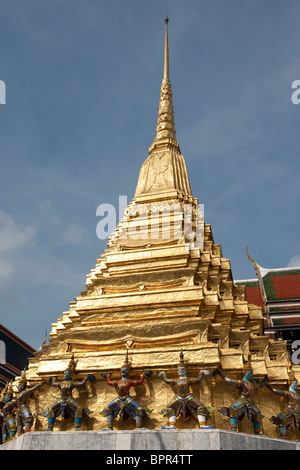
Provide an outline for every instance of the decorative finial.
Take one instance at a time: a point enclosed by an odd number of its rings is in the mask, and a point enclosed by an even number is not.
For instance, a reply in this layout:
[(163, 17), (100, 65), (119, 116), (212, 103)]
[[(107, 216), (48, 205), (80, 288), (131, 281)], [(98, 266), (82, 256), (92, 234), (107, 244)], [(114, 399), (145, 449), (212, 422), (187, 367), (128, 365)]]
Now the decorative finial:
[(251, 359), (252, 355), (250, 352), (248, 355), (248, 360), (243, 368), (243, 372), (246, 373), (248, 371), (253, 371), (253, 369), (251, 365)]
[(130, 367), (129, 358), (129, 351), (127, 348), (126, 355), (122, 368), (123, 367)]
[(258, 280), (259, 284), (260, 291), (263, 305), (263, 313), (265, 313), (267, 318), (267, 324), (270, 328), (271, 325), (270, 321), (269, 310), (267, 306), (266, 299), (261, 279), (258, 265), (256, 261), (250, 257), (248, 250), (248, 246), (246, 249), (246, 253), (248, 257), (249, 261), (254, 263), (254, 265)]
[(180, 363), (179, 361), (178, 367), (183, 366), (185, 366), (184, 355), (183, 350), (181, 349), (179, 357), (180, 359)]
[(176, 137), (174, 117), (174, 113), (172, 101), (172, 95), (170, 82), (169, 77), (169, 58), (168, 35), (168, 25), (169, 19), (166, 14), (165, 21), (165, 31), (164, 54), (164, 71), (161, 89), (159, 105), (158, 116), (157, 124), (156, 129), (155, 141), (158, 141), (166, 139), (170, 139), (176, 143)]
[(1, 401), (3, 402), (5, 394), (6, 394), (8, 386), (8, 382), (6, 382), (5, 386), (2, 391), (0, 395), (0, 401)]
[(253, 262), (255, 266), (255, 269), (257, 269), (257, 265), (256, 261), (251, 258), (248, 251), (248, 246), (246, 249), (246, 253), (248, 257), (249, 261), (249, 262)]
[(26, 371), (26, 366), (22, 372), (21, 371), (21, 375), (20, 378), (21, 376), (19, 383), (23, 384), (23, 385), (27, 384)]
[(166, 23), (165, 32), (165, 42), (164, 61), (164, 78), (168, 79), (169, 81), (169, 61), (168, 34), (168, 25), (169, 19), (167, 15), (165, 18), (165, 25)]
[(42, 345), (43, 347), (46, 343), (47, 339), (47, 331), (45, 331), (45, 337), (43, 342)]
[(76, 364), (74, 357), (74, 354), (72, 354), (67, 368), (66, 371), (71, 371), (69, 372), (73, 375), (75, 374)]

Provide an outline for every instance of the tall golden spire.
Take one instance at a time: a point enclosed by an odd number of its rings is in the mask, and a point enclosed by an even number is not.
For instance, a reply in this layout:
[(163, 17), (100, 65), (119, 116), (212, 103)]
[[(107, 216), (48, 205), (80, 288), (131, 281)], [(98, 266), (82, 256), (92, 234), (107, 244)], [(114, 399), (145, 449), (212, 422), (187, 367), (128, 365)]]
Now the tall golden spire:
[(167, 15), (165, 18), (165, 25), (166, 23), (165, 32), (165, 43), (164, 62), (164, 78), (169, 79), (169, 57), (168, 38), (168, 25), (169, 19)]
[(169, 78), (169, 59), (168, 36), (168, 25), (169, 19), (166, 15), (165, 20), (165, 39), (164, 62), (164, 74), (161, 86), (159, 106), (157, 124), (156, 129), (155, 142), (167, 139), (171, 139), (172, 141), (176, 141), (176, 135), (174, 117), (174, 113), (172, 101), (172, 97), (171, 86)]
[(168, 36), (168, 25), (169, 19), (166, 15), (165, 20), (164, 66), (164, 71), (160, 94), (158, 114), (155, 137), (153, 144), (149, 149), (149, 156), (142, 166), (140, 173), (135, 195), (135, 202), (147, 201), (166, 198), (167, 199), (177, 198), (179, 193), (185, 196), (192, 196), (190, 185), (185, 162), (180, 150), (176, 137), (171, 87), (169, 77), (169, 59)]

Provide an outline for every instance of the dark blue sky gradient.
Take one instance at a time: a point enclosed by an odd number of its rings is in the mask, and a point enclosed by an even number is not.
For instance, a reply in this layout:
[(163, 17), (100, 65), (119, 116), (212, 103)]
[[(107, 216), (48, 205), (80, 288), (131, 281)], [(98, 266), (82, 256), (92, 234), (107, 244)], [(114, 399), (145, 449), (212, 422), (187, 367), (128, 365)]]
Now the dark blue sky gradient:
[(6, 105), (0, 105), (0, 161), (1, 167), (0, 202), (0, 322), (37, 349), (44, 339), (44, 334), (85, 286), (85, 277), (107, 245), (96, 238), (97, 206), (103, 203), (118, 205), (118, 195), (127, 195), (129, 203), (133, 197), (140, 169), (154, 138), (160, 88), (163, 70), (164, 17), (167, 11), (169, 18), (170, 73), (178, 143), (185, 158), (193, 193), (205, 207), (205, 222), (211, 224), (215, 241), (221, 244), (224, 256), (230, 258), (234, 279), (255, 278), (254, 265), (248, 261), (245, 250), (248, 245), (252, 257), (263, 267), (272, 268), (300, 265), (299, 221), (300, 173), (299, 142), (300, 107), (291, 103), (292, 82), (300, 78), (300, 4), (298, 0), (153, 0), (149, 2), (137, 0), (2, 0), (0, 22), (0, 79), (6, 83)]

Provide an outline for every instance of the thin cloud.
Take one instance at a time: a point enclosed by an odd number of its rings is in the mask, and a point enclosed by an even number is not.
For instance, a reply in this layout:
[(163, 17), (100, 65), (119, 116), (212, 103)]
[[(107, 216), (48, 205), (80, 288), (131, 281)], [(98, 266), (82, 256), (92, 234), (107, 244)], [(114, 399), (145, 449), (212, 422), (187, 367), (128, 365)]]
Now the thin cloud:
[(66, 229), (61, 235), (61, 240), (57, 243), (64, 244), (68, 244), (75, 245), (80, 244), (84, 241), (86, 234), (85, 230), (80, 226), (76, 224), (72, 223)]
[(18, 224), (10, 214), (0, 211), (0, 252), (10, 252), (21, 249), (25, 246), (32, 246), (35, 241), (36, 229), (32, 226), (25, 226), (22, 224)]
[(300, 267), (300, 254), (299, 254), (297, 255), (296, 255), (291, 259), (287, 265), (287, 267)]
[(35, 245), (36, 237), (36, 228), (32, 226), (27, 226), (17, 223), (11, 215), (0, 210), (0, 282), (3, 286), (8, 281), (9, 281), (16, 271), (17, 261), (23, 250)]

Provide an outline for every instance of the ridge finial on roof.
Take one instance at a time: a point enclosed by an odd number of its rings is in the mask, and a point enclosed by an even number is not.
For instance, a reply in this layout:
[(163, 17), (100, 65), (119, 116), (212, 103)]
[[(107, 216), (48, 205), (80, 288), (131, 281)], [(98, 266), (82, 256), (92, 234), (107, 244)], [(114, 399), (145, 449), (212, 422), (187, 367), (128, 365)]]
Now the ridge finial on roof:
[(246, 249), (246, 253), (248, 257), (249, 261), (254, 263), (255, 269), (257, 276), (259, 284), (260, 290), (263, 306), (263, 313), (266, 314), (267, 318), (267, 323), (269, 327), (270, 325), (270, 321), (269, 310), (267, 306), (266, 299), (263, 286), (262, 284), (262, 280), (260, 274), (257, 262), (251, 258), (248, 251), (248, 246)]

